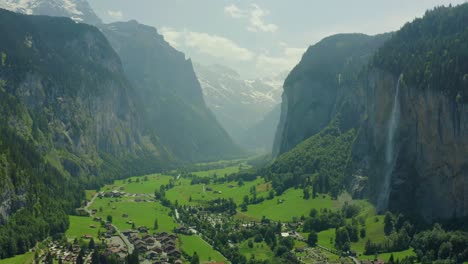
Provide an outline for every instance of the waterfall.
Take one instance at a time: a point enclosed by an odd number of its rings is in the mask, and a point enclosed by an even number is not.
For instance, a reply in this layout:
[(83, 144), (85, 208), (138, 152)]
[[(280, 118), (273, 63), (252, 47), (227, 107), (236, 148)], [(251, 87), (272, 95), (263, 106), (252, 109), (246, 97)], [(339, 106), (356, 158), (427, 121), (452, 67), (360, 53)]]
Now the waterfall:
[(399, 124), (400, 114), (399, 93), (400, 85), (404, 74), (401, 74), (398, 80), (394, 97), (394, 101), (393, 106), (388, 125), (388, 130), (386, 146), (385, 153), (385, 164), (384, 179), (383, 186), (379, 195), (378, 202), (377, 206), (379, 211), (383, 212), (387, 209), (388, 203), (391, 187), (391, 180), (394, 167), (396, 161), (395, 150), (395, 141), (394, 143), (395, 135)]

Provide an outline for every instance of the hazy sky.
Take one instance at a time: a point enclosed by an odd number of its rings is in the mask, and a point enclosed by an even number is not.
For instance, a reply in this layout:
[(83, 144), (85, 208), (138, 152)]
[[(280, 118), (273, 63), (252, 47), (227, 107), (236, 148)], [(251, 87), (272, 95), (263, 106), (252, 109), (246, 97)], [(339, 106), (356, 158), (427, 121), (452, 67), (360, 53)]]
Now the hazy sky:
[(232, 67), (247, 78), (275, 75), (292, 69), (307, 48), (323, 38), (336, 33), (358, 33), (375, 34), (397, 30), (405, 23), (423, 15), (425, 11), (438, 5), (459, 4), (467, 0), (299, 0), (89, 0), (96, 12), (105, 22), (122, 21), (135, 19), (142, 23), (156, 27), (169, 43), (183, 52), (194, 61), (204, 64), (218, 63)]

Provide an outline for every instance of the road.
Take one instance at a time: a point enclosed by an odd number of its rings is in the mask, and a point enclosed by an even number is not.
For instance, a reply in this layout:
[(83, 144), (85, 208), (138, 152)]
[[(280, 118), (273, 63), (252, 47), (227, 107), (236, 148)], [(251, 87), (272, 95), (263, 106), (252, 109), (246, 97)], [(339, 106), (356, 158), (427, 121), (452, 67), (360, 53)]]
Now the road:
[[(126, 236), (124, 236), (118, 228), (113, 224), (112, 223), (112, 227), (116, 230), (117, 233), (124, 242), (126, 244), (129, 254), (130, 254), (133, 252), (134, 248), (133, 244), (128, 240)], [(87, 204), (84, 208), (85, 211), (91, 216), (92, 214), (91, 210), (89, 208), (94, 202), (97, 197), (98, 197), (98, 193), (96, 193), (91, 200)]]

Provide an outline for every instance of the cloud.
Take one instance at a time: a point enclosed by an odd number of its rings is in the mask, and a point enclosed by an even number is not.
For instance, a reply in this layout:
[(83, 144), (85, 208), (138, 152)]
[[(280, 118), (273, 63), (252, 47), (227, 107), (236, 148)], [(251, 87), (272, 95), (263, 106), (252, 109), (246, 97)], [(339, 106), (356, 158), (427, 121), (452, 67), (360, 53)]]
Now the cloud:
[[(305, 51), (305, 48), (284, 47), (282, 55), (278, 56), (270, 56), (267, 54), (261, 54), (257, 56), (256, 63), (256, 68), (260, 71), (267, 75), (273, 75), (281, 72), (288, 71), (292, 70), (293, 67), (298, 64), (301, 58)], [(284, 46), (284, 43), (280, 43), (280, 46)]]
[(251, 4), (249, 8), (244, 10), (239, 8), (235, 4), (231, 4), (224, 8), (224, 12), (229, 16), (236, 19), (247, 18), (248, 25), (247, 30), (251, 32), (268, 32), (272, 33), (278, 31), (278, 25), (271, 23), (266, 23), (263, 18), (270, 13), (268, 10), (262, 9), (259, 5), (255, 4)]
[(123, 18), (123, 14), (122, 11), (116, 10), (118, 11), (108, 10), (107, 13), (107, 15), (113, 19), (119, 19)]
[(211, 35), (206, 33), (193, 32), (189, 32), (186, 36), (186, 45), (193, 48), (197, 49), (201, 53), (209, 55), (220, 58), (228, 58), (234, 60), (246, 61), (250, 60), (254, 57), (254, 53), (245, 48), (241, 47), (237, 44), (231, 40), (226, 38), (215, 35)]
[(225, 7), (224, 10), (225, 14), (226, 14), (232, 17), (233, 18), (241, 18), (246, 16), (246, 12), (237, 7), (235, 4), (231, 4), (231, 5)]
[(160, 30), (160, 32), (163, 36), (166, 41), (172, 46), (174, 47), (178, 47), (179, 45), (178, 41), (182, 36), (183, 35), (182, 32), (179, 32), (172, 28), (166, 27), (162, 27)]
[(251, 5), (252, 9), (250, 11), (250, 16), (249, 20), (250, 24), (247, 29), (252, 32), (259, 32), (257, 31), (266, 32), (276, 32), (278, 28), (278, 26), (274, 24), (270, 23), (266, 23), (263, 19), (265, 16), (269, 14), (269, 11), (262, 9), (257, 5), (253, 4)]
[(184, 46), (193, 49), (199, 53), (218, 58), (227, 59), (233, 61), (247, 61), (252, 60), (255, 56), (255, 54), (249, 50), (240, 46), (230, 39), (220, 36), (201, 32), (183, 31), (177, 31), (171, 28), (164, 27), (160, 30), (167, 42), (169, 42), (172, 46), (179, 47)]

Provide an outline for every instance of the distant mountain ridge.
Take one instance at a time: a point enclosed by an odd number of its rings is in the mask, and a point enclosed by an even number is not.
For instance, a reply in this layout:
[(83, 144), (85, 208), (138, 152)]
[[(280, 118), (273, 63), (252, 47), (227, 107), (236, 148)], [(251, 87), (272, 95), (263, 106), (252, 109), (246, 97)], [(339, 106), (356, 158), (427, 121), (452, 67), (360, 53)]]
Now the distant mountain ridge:
[(134, 20), (127, 22), (118, 22), (107, 25), (101, 25), (100, 27), (122, 60), (126, 74), (135, 87), (138, 94), (142, 100), (145, 108), (146, 117), (145, 121), (146, 129), (154, 131), (162, 142), (170, 149), (175, 156), (187, 161), (204, 161), (212, 159), (236, 157), (241, 153), (240, 148), (236, 146), (224, 129), (219, 125), (216, 119), (205, 103), (200, 85), (196, 76), (190, 59), (185, 59), (185, 55), (168, 44), (155, 28), (140, 24)]
[[(282, 86), (285, 76), (281, 75), (273, 78), (267, 78), (252, 80), (243, 79), (235, 70), (223, 65), (214, 65), (206, 66), (199, 64), (195, 64), (195, 70), (199, 81), (201, 85), (206, 102), (208, 106), (214, 113), (219, 121), (232, 137), (239, 143), (248, 148), (271, 148), (263, 143), (259, 145), (246, 138), (257, 138), (262, 136), (251, 129), (264, 120), (265, 117), (281, 102)], [(272, 121), (275, 127), (278, 119), (272, 119), (273, 115), (267, 119)], [(267, 132), (274, 133), (272, 130)], [(269, 138), (268, 134), (265, 138)]]
[(43, 15), (63, 17), (70, 17), (75, 21), (95, 25), (102, 24), (102, 21), (94, 12), (86, 0), (0, 0), (0, 7), (11, 11), (31, 15)]

